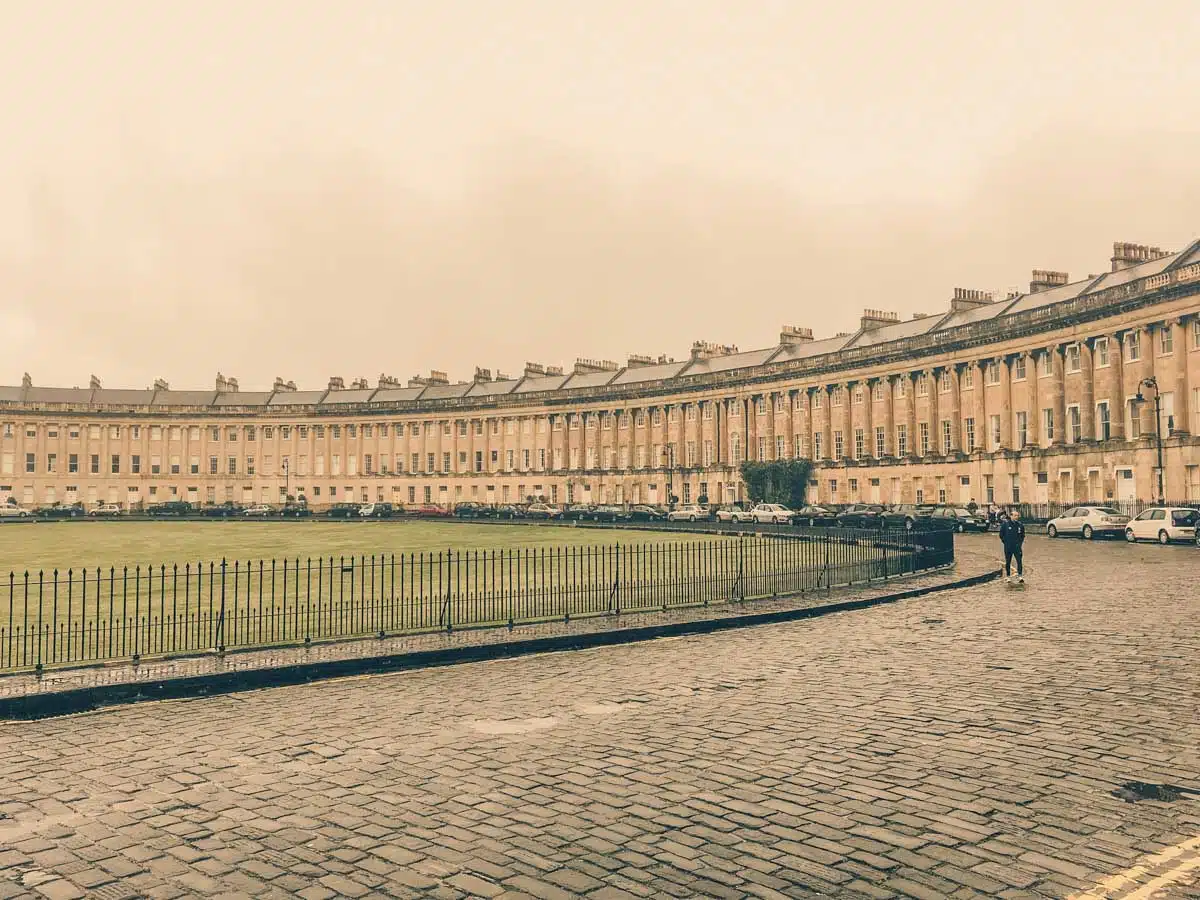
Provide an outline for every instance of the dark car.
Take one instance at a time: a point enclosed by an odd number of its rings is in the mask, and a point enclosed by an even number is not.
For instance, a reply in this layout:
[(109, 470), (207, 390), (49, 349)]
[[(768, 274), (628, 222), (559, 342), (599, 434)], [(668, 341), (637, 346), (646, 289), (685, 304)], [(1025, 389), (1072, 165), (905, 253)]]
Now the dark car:
[(988, 522), (986, 516), (971, 513), (967, 508), (946, 506), (933, 509), (929, 517), (933, 525), (942, 525), (960, 533), (967, 531), (977, 531), (984, 532), (988, 531)]
[(488, 517), (489, 508), (481, 503), (470, 501), (456, 504), (453, 510), (453, 515), (458, 518), (472, 518), (476, 519)]
[(193, 505), (185, 501), (167, 501), (150, 505), (146, 510), (146, 514), (151, 517), (182, 517), (194, 513)]
[(360, 518), (359, 513), (361, 505), (357, 503), (339, 503), (331, 506), (326, 512), (326, 517), (333, 519), (356, 519)]
[(652, 506), (639, 504), (631, 507), (628, 514), (628, 519), (634, 521), (659, 521), (666, 519), (666, 512), (659, 508)]
[(565, 520), (574, 520), (572, 521), (584, 520), (592, 518), (594, 510), (592, 506), (588, 504), (571, 504), (564, 509), (562, 518)]
[(886, 508), (878, 504), (852, 504), (836, 516), (837, 524), (842, 527), (869, 528), (876, 528), (882, 526), (882, 518)]
[(629, 515), (622, 506), (612, 505), (600, 505), (593, 508), (589, 517), (595, 521), (599, 521), (614, 522), (628, 519)]
[(925, 505), (909, 504), (896, 504), (885, 510), (882, 516), (882, 525), (887, 528), (903, 528), (907, 530), (913, 530), (923, 525), (927, 524), (934, 507)]
[(288, 504), (279, 510), (279, 515), (282, 517), (307, 518), (312, 516), (312, 510), (305, 504)]
[(85, 517), (86, 511), (81, 503), (74, 504), (57, 504), (38, 508), (35, 512), (36, 517), (46, 519), (63, 519)]
[(242, 512), (242, 507), (236, 503), (228, 502), (205, 506), (202, 510), (202, 514), (207, 517), (222, 517), (226, 518), (240, 516)]
[(830, 527), (838, 524), (836, 511), (824, 507), (815, 505), (808, 505), (795, 512), (792, 524), (813, 527)]
[(518, 505), (510, 504), (503, 504), (497, 510), (497, 517), (501, 519), (519, 519), (525, 517), (525, 513), (524, 508)]

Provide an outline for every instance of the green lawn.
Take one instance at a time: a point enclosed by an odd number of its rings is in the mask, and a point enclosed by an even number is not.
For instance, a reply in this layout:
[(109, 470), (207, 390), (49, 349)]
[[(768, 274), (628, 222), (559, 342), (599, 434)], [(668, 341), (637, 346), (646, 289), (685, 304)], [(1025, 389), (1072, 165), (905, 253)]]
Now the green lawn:
[(661, 533), (634, 533), (605, 529), (534, 525), (488, 525), (420, 520), (361, 522), (326, 522), (307, 520), (280, 522), (214, 520), (209, 522), (79, 521), (0, 524), (0, 574), (6, 582), (9, 571), (16, 573), (116, 566), (165, 565), (239, 559), (243, 561), (355, 555), (390, 554), (534, 547), (660, 543), (708, 539)]

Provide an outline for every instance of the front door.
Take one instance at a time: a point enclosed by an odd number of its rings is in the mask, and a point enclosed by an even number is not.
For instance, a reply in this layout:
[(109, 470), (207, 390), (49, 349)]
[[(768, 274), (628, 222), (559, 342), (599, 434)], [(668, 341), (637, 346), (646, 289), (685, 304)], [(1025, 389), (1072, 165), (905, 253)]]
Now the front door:
[(1132, 469), (1116, 469), (1116, 499), (1120, 502), (1131, 502), (1136, 500), (1136, 485), (1134, 477), (1134, 473)]
[(870, 488), (870, 496), (871, 502), (877, 504), (881, 502), (881, 490), (880, 479), (874, 478), (876, 479), (871, 479)]

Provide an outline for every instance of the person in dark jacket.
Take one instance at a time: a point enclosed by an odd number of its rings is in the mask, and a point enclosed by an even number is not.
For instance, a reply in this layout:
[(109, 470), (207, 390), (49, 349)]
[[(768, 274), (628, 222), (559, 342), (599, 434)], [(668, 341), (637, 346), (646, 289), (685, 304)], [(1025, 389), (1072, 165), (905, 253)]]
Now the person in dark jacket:
[(1014, 509), (1002, 515), (999, 530), (999, 534), (1004, 551), (1006, 576), (1012, 578), (1012, 561), (1016, 561), (1018, 578), (1023, 578), (1023, 544), (1025, 537), (1025, 528), (1019, 517), (1018, 511)]

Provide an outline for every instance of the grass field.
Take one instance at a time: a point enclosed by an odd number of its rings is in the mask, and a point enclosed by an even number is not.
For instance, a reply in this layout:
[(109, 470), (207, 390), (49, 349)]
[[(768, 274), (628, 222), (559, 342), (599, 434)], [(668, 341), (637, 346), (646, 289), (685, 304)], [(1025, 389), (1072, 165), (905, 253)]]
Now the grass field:
[(243, 561), (360, 555), (535, 547), (628, 544), (707, 540), (703, 537), (658, 533), (632, 533), (606, 529), (535, 525), (488, 525), (420, 520), (357, 522), (290, 521), (278, 522), (217, 520), (208, 522), (78, 521), (0, 525), (0, 574), (29, 572), (131, 565), (165, 565), (239, 559)]

